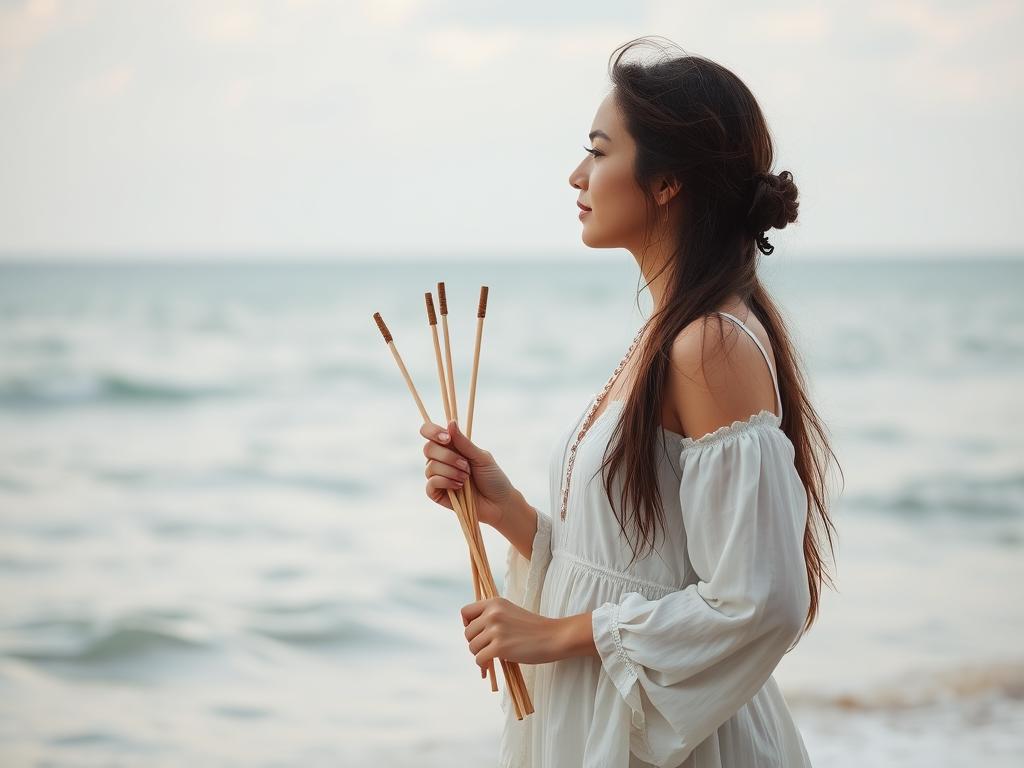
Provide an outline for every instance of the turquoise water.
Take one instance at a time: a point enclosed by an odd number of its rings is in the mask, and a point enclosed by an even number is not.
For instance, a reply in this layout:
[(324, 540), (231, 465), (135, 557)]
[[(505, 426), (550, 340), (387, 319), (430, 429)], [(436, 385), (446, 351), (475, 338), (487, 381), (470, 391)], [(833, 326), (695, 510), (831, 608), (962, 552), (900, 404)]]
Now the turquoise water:
[[(240, 264), (0, 266), (0, 763), (7, 765), (487, 765), (495, 762), (501, 708), (465, 645), (459, 609), (474, 599), (465, 544), (453, 516), (425, 499), (418, 412), (371, 316), (380, 310), (434, 420), (442, 414), (422, 294), (446, 280), (461, 407), (466, 405), (479, 285), (490, 287), (473, 431), (532, 503), (547, 510), (547, 455), (555, 438), (609, 377), (650, 305), (633, 264), (511, 260), (496, 263)], [(832, 511), (839, 527), (837, 591), (825, 591), (819, 622), (776, 672), (817, 765), (963, 765), (984, 754), (988, 765), (1016, 765), (1024, 752), (1024, 658), (1018, 644), (1024, 625), (1024, 422), (1019, 398), (1024, 389), (1024, 260), (790, 262), (766, 259), (763, 277), (786, 314), (846, 479)], [(505, 541), (488, 529), (484, 534), (497, 581), (504, 575)]]

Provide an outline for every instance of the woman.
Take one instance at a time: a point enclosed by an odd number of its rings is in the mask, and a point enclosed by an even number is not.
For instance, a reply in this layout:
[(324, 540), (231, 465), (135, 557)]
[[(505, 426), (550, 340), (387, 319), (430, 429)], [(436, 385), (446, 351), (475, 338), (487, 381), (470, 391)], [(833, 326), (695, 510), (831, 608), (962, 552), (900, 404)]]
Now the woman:
[(732, 72), (702, 57), (683, 55), (642, 63), (622, 59), (642, 38), (618, 48), (610, 67), (613, 87), (596, 112), (586, 156), (568, 179), (578, 192), (584, 243), (593, 248), (625, 247), (635, 256), (655, 307), (607, 384), (562, 436), (552, 453), (548, 512), (537, 509), (516, 490), (488, 452), (470, 442), (454, 423), (423, 426), (429, 498), (448, 508), (447, 491), (473, 476), (479, 517), (510, 541), (503, 595), (463, 607), (464, 632), (483, 674), (493, 658), (520, 662), (536, 713), (518, 721), (505, 690), (501, 765), (564, 768), (576, 766), (809, 766), (808, 754), (771, 672), (815, 619), (824, 571), (815, 535), (815, 515), (828, 534), (825, 476), (825, 431), (808, 401), (794, 351), (780, 315), (757, 277), (757, 254), (772, 252), (764, 232), (796, 220), (797, 190), (790, 173), (771, 174), (772, 144), (762, 113), (749, 90)]

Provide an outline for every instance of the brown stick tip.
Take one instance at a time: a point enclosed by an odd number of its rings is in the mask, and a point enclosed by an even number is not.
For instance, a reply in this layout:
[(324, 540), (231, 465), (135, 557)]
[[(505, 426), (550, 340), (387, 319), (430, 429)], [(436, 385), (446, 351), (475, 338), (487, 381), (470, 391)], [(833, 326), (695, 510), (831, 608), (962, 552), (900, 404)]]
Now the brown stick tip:
[(437, 322), (433, 300), (432, 293), (428, 291), (424, 293), (429, 325), (434, 326)]
[(478, 318), (484, 318), (486, 314), (486, 309), (488, 293), (488, 287), (484, 285), (485, 286), (481, 286), (479, 299), (478, 312)]
[(392, 337), (388, 329), (379, 312), (375, 312), (373, 317), (379, 329), (383, 336), (386, 343), (392, 343)]
[(447, 315), (448, 311), (446, 297), (445, 286), (444, 282), (438, 282), (437, 286), (438, 298), (440, 313), (443, 316)]

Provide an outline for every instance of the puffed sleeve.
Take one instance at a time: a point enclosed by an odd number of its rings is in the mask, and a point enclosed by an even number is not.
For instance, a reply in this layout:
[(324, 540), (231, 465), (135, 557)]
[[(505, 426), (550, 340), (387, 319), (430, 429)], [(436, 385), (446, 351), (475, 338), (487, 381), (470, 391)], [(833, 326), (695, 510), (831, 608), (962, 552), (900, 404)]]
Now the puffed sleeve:
[(757, 693), (800, 635), (810, 602), (803, 548), (807, 498), (794, 464), (794, 448), (786, 435), (774, 424), (756, 420), (735, 423), (699, 440), (684, 439), (678, 460), (681, 471), (679, 494), (688, 554), (697, 582), (657, 600), (648, 600), (636, 592), (627, 592), (619, 602), (606, 602), (592, 613), (592, 627), (603, 670), (632, 711), (629, 749), (641, 759), (658, 766), (677, 766)]

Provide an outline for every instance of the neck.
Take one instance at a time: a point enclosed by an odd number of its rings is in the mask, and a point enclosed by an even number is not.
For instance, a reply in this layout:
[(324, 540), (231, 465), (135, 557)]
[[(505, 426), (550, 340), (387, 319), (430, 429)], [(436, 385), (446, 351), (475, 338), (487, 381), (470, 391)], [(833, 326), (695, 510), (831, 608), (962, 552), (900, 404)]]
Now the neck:
[[(660, 312), (664, 307), (667, 299), (672, 277), (672, 265), (667, 263), (675, 256), (669, 247), (651, 247), (641, 253), (634, 251), (633, 255), (641, 269), (645, 285), (651, 293), (653, 306), (652, 315)], [(740, 314), (742, 319), (750, 310), (737, 293), (731, 293), (728, 297), (717, 309)]]
[(659, 223), (650, 234), (650, 239), (644, 244), (629, 249), (641, 271), (645, 284), (652, 296), (654, 315), (662, 310), (667, 296), (673, 270), (673, 262), (677, 255), (675, 251), (678, 240), (678, 233), (672, 224), (673, 218), (666, 207), (659, 210)]
[(635, 260), (640, 268), (645, 286), (651, 294), (654, 315), (662, 310), (668, 293), (672, 272), (670, 248), (663, 246), (652, 246), (642, 251), (632, 251)]

